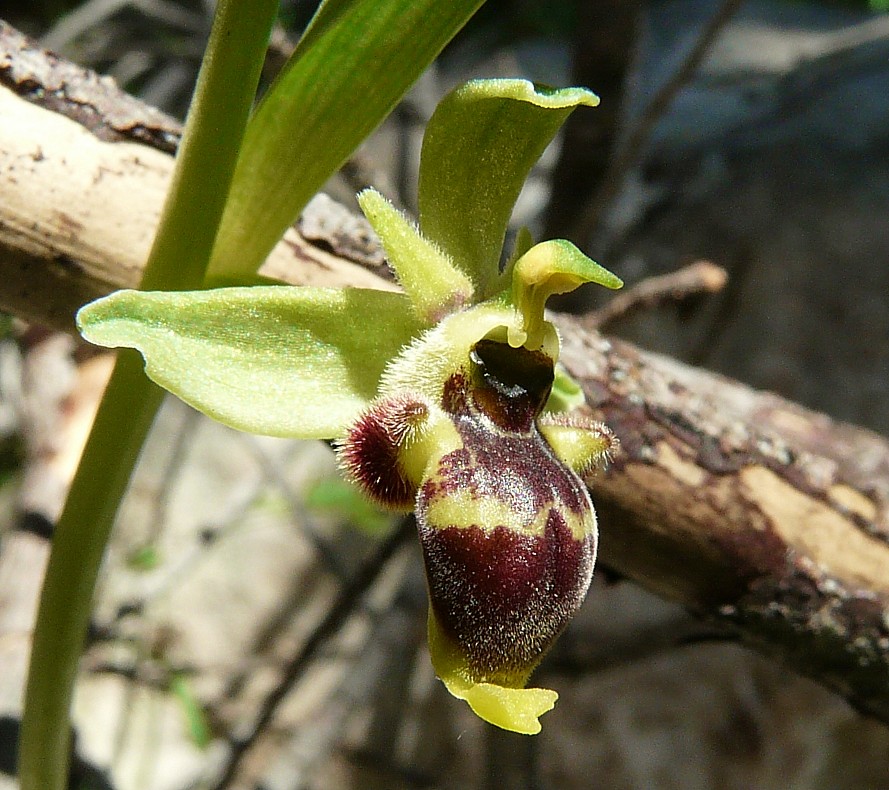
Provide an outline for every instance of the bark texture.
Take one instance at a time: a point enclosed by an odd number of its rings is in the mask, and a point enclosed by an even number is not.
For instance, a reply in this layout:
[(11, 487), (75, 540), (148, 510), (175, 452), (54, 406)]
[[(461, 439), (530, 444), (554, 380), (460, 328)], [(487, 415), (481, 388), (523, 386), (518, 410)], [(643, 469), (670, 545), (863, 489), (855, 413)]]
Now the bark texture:
[[(175, 121), (120, 91), (112, 82), (36, 48), (27, 38), (0, 20), (0, 190), (0, 309), (54, 328), (73, 331), (73, 316), (81, 305), (113, 290), (137, 286), (149, 251), (171, 174), (180, 129)], [(262, 273), (297, 284), (379, 284), (379, 279), (327, 252), (323, 245), (310, 245), (297, 231), (291, 229), (270, 256)], [(350, 255), (362, 261), (362, 244), (370, 234), (361, 224), (351, 231)], [(342, 249), (343, 240), (331, 231), (329, 249)], [(379, 263), (371, 258), (367, 264), (372, 268)]]
[(844, 694), (858, 708), (889, 722), (889, 443), (878, 434), (833, 420), (768, 393), (598, 335), (578, 331), (576, 323), (563, 320), (563, 363), (583, 384), (595, 415), (607, 423), (622, 441), (611, 467), (590, 481), (602, 522), (601, 562), (654, 591), (728, 627), (747, 643), (778, 657), (793, 669), (821, 680)]
[[(729, 380), (588, 331), (569, 318), (560, 318), (566, 367), (583, 383), (593, 412), (617, 433), (622, 447), (610, 467), (590, 480), (600, 514), (602, 563), (723, 626), (746, 642), (838, 690), (861, 710), (889, 722), (889, 442), (882, 437)], [(176, 126), (90, 74), (39, 51), (7, 27), (0, 25), (0, 256), (0, 308), (36, 322), (71, 330), (74, 311), (84, 302), (117, 288), (135, 285), (148, 250), (173, 162), (168, 150)], [(380, 257), (362, 224), (344, 229), (343, 219), (322, 206), (313, 244), (291, 230), (273, 254), (264, 272), (298, 283), (388, 286), (373, 270)]]

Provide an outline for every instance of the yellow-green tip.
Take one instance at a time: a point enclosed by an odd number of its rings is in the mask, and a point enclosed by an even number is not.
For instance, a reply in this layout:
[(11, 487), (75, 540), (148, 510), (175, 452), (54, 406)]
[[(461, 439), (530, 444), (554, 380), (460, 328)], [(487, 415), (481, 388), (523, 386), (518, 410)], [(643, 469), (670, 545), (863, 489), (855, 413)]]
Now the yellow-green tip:
[(538, 422), (538, 429), (559, 458), (578, 475), (583, 476), (593, 469), (608, 460), (618, 447), (618, 442), (615, 436), (604, 424), (579, 415), (556, 414), (543, 416)]
[(534, 735), (541, 731), (540, 716), (553, 709), (559, 695), (553, 690), (538, 688), (508, 688), (489, 683), (472, 684), (467, 688), (461, 688), (443, 678), (443, 681), (451, 694), (466, 701), (475, 714), (485, 721), (503, 729), (521, 734)]
[(532, 667), (522, 677), (523, 683), (518, 687), (509, 687), (487, 682), (478, 682), (472, 678), (472, 673), (465, 658), (459, 649), (442, 631), (433, 612), (430, 607), (428, 626), (431, 660), (438, 676), (452, 695), (467, 702), (475, 714), (485, 721), (503, 729), (522, 734), (534, 735), (541, 731), (540, 716), (553, 709), (559, 695), (553, 690), (538, 688), (523, 688)]

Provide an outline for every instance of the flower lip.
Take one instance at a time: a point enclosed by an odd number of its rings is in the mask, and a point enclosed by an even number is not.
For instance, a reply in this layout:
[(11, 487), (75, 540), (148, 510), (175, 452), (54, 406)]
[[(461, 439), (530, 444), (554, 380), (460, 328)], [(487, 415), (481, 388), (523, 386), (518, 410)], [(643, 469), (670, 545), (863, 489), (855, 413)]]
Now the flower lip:
[(580, 605), (590, 582), (595, 553), (595, 540), (592, 533), (582, 540), (576, 539), (567, 523), (570, 512), (554, 506), (547, 512), (544, 533), (534, 537), (500, 525), (489, 531), (477, 526), (465, 527), (421, 524), (420, 531), (433, 610), (444, 634), (464, 653), (468, 675), (475, 682), (488, 682), (519, 689)]
[[(484, 340), (474, 346), (475, 371), (454, 373), (445, 384), (441, 406), (451, 420), (460, 442), (430, 463), (418, 491), (416, 510), (432, 609), (451, 661), (435, 660), (441, 674), (459, 670), (467, 683), (487, 683), (521, 689), (534, 667), (581, 603), (590, 582), (596, 550), (595, 516), (584, 484), (553, 452), (533, 423), (552, 383), (552, 360), (545, 355)], [(525, 384), (519, 372), (507, 373), (508, 358), (513, 355), (533, 373)]]

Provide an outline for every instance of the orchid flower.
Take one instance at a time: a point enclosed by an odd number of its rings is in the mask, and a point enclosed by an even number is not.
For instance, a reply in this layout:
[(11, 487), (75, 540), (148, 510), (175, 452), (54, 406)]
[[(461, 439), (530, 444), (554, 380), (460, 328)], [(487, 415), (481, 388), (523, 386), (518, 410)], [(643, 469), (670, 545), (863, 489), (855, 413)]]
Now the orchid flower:
[(531, 734), (541, 731), (538, 717), (553, 707), (558, 695), (552, 690), (526, 687), (531, 674), (584, 599), (591, 580), (597, 545), (596, 516), (582, 476), (608, 456), (616, 442), (607, 427), (571, 412), (583, 399), (580, 389), (559, 366), (559, 334), (543, 313), (547, 298), (591, 281), (615, 289), (623, 283), (564, 239), (534, 244), (524, 231), (504, 267), (500, 265), (507, 223), (527, 173), (570, 113), (579, 105), (595, 106), (597, 98), (585, 89), (546, 90), (523, 80), (471, 81), (444, 97), (427, 126), (421, 156), (418, 226), (373, 189), (360, 193), (359, 204), (381, 240), (403, 291), (275, 286), (237, 287), (178, 293), (121, 291), (84, 307), (77, 316), (82, 334), (94, 344), (139, 349), (151, 379), (208, 415), (238, 429), (269, 435), (333, 440), (346, 475), (369, 497), (392, 510), (415, 511), (429, 590), (429, 646), (434, 669), (452, 695), (465, 700), (481, 718), (504, 729)]

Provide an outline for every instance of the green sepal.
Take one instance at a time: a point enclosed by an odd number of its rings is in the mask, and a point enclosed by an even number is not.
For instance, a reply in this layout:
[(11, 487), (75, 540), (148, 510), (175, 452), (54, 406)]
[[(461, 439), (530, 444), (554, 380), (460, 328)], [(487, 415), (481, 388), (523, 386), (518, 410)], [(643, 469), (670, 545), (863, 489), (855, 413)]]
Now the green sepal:
[(498, 291), (498, 267), (508, 221), (527, 175), (569, 114), (579, 105), (595, 106), (599, 102), (594, 93), (582, 88), (546, 89), (518, 79), (471, 80), (442, 99), (427, 126), (422, 148), (418, 195), (421, 233), (445, 251), (476, 285), (475, 302), (487, 298)]
[(544, 312), (546, 300), (552, 295), (570, 292), (585, 283), (593, 282), (614, 290), (622, 287), (623, 283), (618, 277), (589, 258), (570, 242), (560, 239), (543, 242), (534, 246), (516, 261), (512, 271), (511, 301), (522, 316), (522, 329), (511, 328), (508, 340), (512, 346), (527, 344), (533, 348), (538, 342), (545, 325)]
[(376, 190), (366, 189), (358, 195), (358, 202), (363, 212), (381, 240), (391, 266), (409, 297), (419, 318), (430, 325), (468, 302), (472, 294), (472, 285), (467, 276), (455, 267), (447, 255), (420, 234), (415, 224), (411, 221)]
[(147, 376), (205, 414), (232, 427), (252, 433), (301, 438), (338, 438), (375, 396), (384, 366), (421, 329), (404, 294), (364, 289), (332, 289), (273, 286), (182, 292), (120, 291), (84, 307), (78, 314), (78, 325), (86, 340), (102, 346), (136, 348), (145, 357)]

